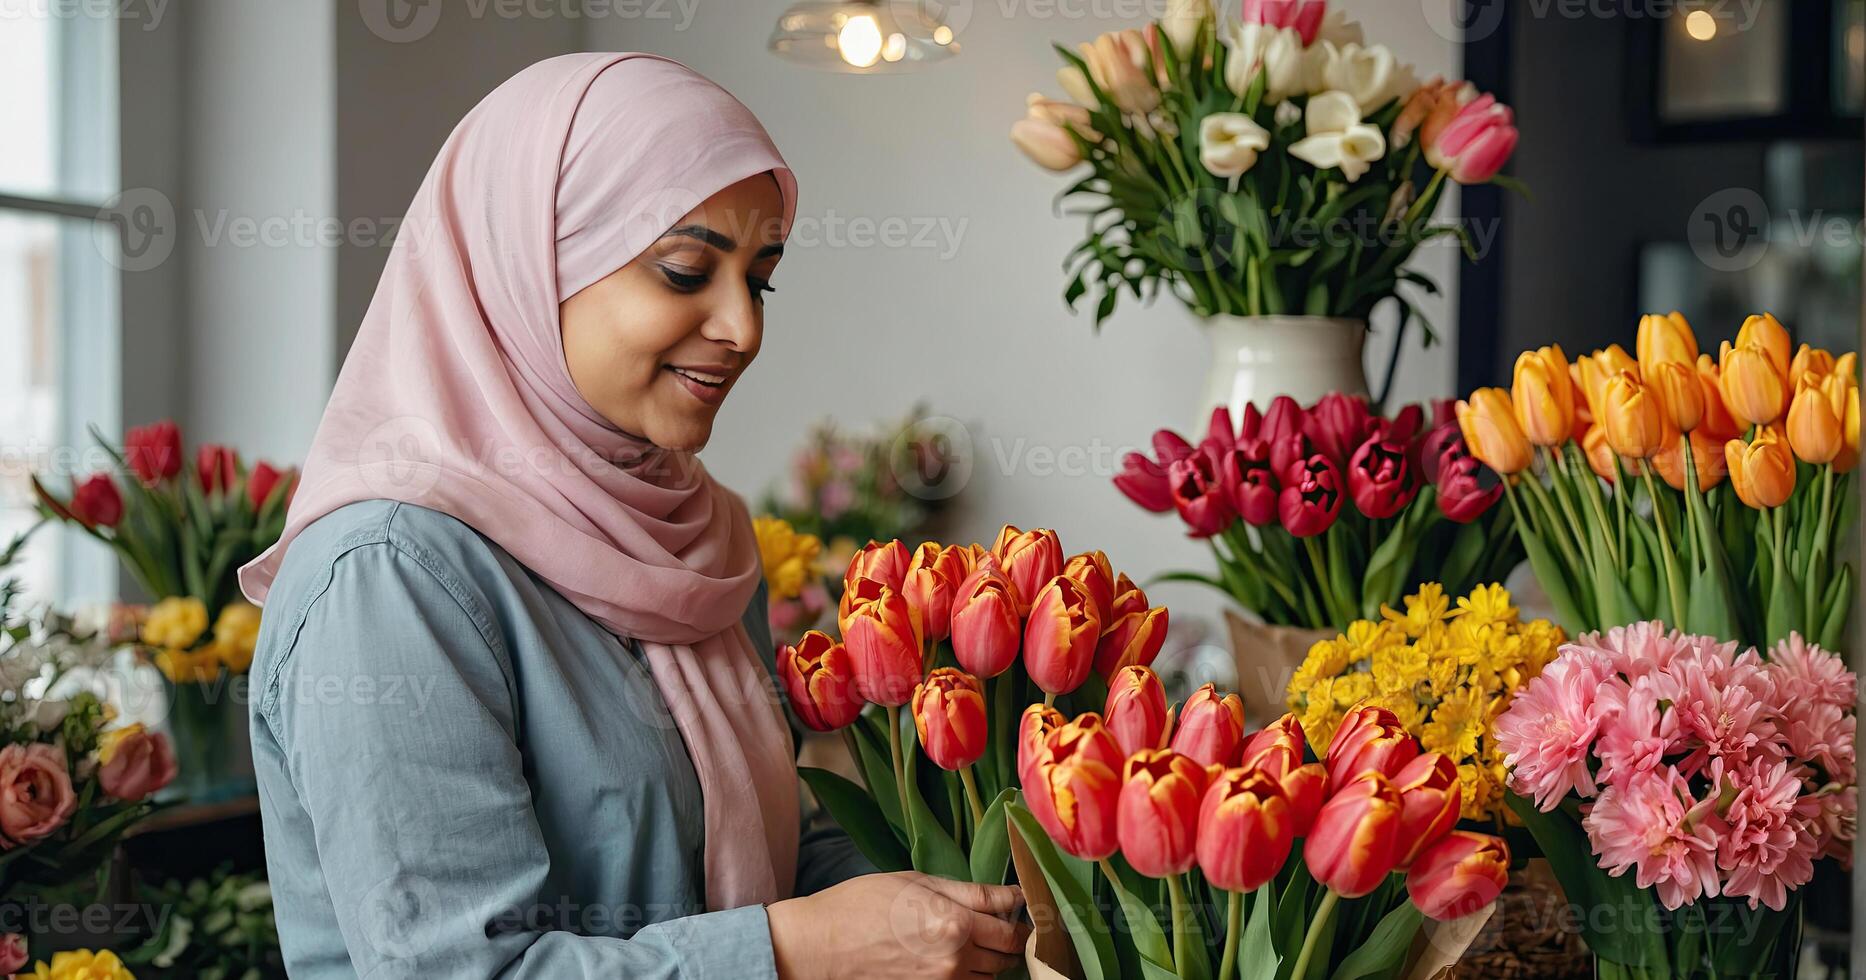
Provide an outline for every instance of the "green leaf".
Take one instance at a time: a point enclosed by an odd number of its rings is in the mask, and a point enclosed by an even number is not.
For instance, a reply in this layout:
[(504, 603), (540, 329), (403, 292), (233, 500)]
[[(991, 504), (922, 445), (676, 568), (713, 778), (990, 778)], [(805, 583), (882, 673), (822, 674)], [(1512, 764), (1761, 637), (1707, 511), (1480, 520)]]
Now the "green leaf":
[(1366, 941), (1343, 961), (1333, 975), (1333, 980), (1362, 980), (1366, 978), (1395, 976), (1403, 965), (1412, 943), (1425, 918), (1413, 901), (1404, 900), (1382, 918)]
[(1817, 643), (1827, 650), (1841, 650), (1845, 644), (1847, 627), (1853, 605), (1853, 571), (1851, 565), (1842, 565), (1832, 582), (1823, 612)]
[(916, 778), (920, 753), (914, 748), (903, 747), (907, 754), (908, 805), (912, 810), (912, 820), (910, 824), (911, 850), (915, 870), (952, 880), (971, 881), (971, 870), (969, 861), (939, 816), (928, 805)]
[(1662, 974), (1669, 968), (1667, 942), (1654, 907), (1652, 895), (1636, 886), (1633, 875), (1612, 876), (1598, 866), (1584, 829), (1571, 813), (1561, 809), (1545, 813), (1524, 798), (1510, 792), (1505, 800), (1534, 837), (1553, 870), (1567, 899), (1578, 908), (1580, 928), (1589, 947), (1601, 959), (1628, 966), (1639, 967)]
[(910, 856), (891, 832), (876, 802), (860, 787), (838, 774), (824, 769), (801, 767), (799, 772), (807, 786), (862, 853), (878, 870), (886, 872), (909, 870), (913, 866)]
[(1143, 960), (1152, 961), (1155, 965), (1173, 963), (1171, 949), (1161, 924), (1150, 906), (1126, 887), (1114, 881), (1108, 881), (1109, 885), (1114, 892), (1136, 949)]
[(1239, 942), (1237, 962), (1240, 980), (1275, 980), (1281, 964), (1281, 959), (1273, 941), (1272, 928), (1274, 893), (1272, 886), (1267, 885), (1249, 897), (1251, 907)]
[(972, 844), (970, 859), (971, 880), (980, 884), (1003, 884), (1010, 861), (1010, 848), (1008, 822), (1005, 813), (1007, 807), (1015, 798), (1017, 790), (1008, 788), (1001, 792), (985, 811), (977, 834)]
[(1521, 520), (1519, 514), (1518, 535), (1537, 581), (1547, 594), (1565, 630), (1573, 636), (1598, 627), (1577, 605), (1568, 584), (1568, 577), (1564, 565), (1555, 558), (1543, 540)]
[(886, 739), (885, 717), (876, 712), (863, 713), (852, 727), (860, 756), (863, 779), (877, 805), (892, 827), (896, 828), (901, 841), (906, 842), (906, 822), (899, 803), (899, 792), (892, 768), (891, 755)]
[(1058, 905), (1058, 909), (1073, 943), (1083, 971), (1082, 980), (1114, 980), (1119, 977), (1118, 962), (1108, 925), (1076, 877), (1064, 867), (1062, 857), (1034, 817), (1021, 803), (1012, 802), (1006, 811), (1044, 877)]

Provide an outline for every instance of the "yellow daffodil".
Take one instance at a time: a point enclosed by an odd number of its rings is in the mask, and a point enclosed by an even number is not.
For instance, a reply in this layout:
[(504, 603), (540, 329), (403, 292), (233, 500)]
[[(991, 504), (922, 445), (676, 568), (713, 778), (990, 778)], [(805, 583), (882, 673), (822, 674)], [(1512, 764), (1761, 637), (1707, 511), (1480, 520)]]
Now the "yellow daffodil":
[(39, 960), (30, 973), (20, 973), (20, 977), (35, 980), (134, 980), (134, 976), (113, 952), (106, 950), (95, 951), (75, 950), (54, 953), (50, 964)]
[(143, 643), (159, 648), (187, 648), (193, 646), (208, 626), (208, 613), (204, 603), (198, 598), (177, 596), (162, 599), (151, 608), (142, 626), (141, 637)]
[(818, 562), (823, 550), (823, 542), (814, 535), (798, 533), (788, 522), (774, 517), (762, 516), (753, 521), (771, 601), (795, 599), (812, 580), (820, 575)]

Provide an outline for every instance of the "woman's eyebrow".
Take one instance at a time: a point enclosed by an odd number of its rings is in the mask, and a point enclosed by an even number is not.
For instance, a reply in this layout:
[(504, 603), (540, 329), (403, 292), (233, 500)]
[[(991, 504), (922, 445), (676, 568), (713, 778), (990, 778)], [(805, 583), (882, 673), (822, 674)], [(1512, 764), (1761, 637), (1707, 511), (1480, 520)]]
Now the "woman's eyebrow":
[(698, 240), (723, 252), (731, 253), (737, 249), (737, 243), (719, 232), (702, 225), (683, 225), (670, 230), (661, 237), (686, 237)]

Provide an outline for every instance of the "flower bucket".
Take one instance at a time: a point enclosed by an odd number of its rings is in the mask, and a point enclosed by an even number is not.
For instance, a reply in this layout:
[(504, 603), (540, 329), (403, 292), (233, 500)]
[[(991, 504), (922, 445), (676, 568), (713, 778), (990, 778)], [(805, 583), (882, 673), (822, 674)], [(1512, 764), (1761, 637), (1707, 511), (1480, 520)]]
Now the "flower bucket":
[(1214, 407), (1226, 405), (1234, 418), (1242, 418), (1245, 404), (1255, 404), (1264, 411), (1277, 396), (1287, 395), (1304, 405), (1312, 404), (1327, 394), (1366, 395), (1370, 392), (1362, 359), (1368, 324), (1362, 320), (1298, 316), (1223, 316), (1200, 319), (1211, 349), (1206, 392), (1192, 431), (1203, 431)]
[(168, 727), (177, 761), (178, 778), (161, 792), (159, 799), (198, 804), (220, 802), (256, 792), (246, 699), (246, 677), (223, 673), (215, 682), (167, 684), (169, 703)]
[(1315, 643), (1334, 638), (1338, 632), (1252, 623), (1227, 607), (1224, 616), (1237, 670), (1237, 690), (1245, 705), (1247, 722), (1254, 728), (1274, 719), (1285, 713), (1285, 693), (1291, 679)]

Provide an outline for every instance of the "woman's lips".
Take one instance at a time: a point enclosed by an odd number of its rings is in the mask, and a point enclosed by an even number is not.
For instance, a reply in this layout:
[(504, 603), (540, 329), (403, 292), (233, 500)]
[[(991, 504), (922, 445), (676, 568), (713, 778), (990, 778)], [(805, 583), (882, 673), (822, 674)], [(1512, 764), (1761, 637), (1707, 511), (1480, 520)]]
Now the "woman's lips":
[[(702, 403), (711, 406), (716, 406), (723, 402), (727, 392), (729, 376), (719, 373), (686, 369), (670, 365), (666, 369), (670, 372), (680, 386)], [(704, 379), (719, 378), (716, 383)]]

